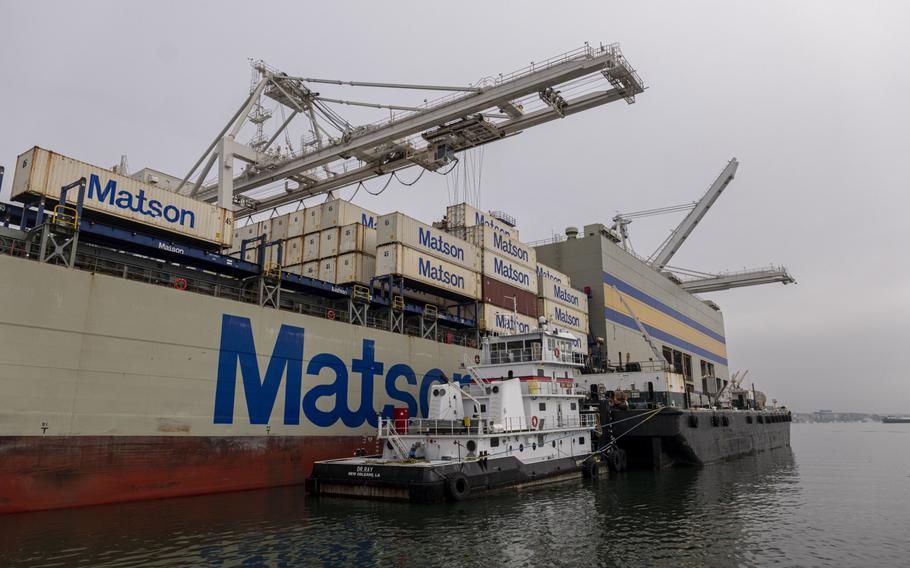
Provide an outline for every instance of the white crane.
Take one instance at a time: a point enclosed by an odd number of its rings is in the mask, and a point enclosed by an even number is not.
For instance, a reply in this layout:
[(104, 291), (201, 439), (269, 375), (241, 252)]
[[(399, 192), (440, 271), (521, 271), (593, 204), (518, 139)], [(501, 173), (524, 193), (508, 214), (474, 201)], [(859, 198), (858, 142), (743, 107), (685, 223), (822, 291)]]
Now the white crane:
[(613, 229), (618, 233), (620, 242), (624, 249), (634, 254), (629, 238), (628, 227), (632, 219), (677, 212), (688, 211), (687, 215), (658, 248), (646, 261), (651, 267), (668, 275), (684, 289), (692, 293), (699, 293), (717, 291), (740, 287), (771, 283), (796, 283), (794, 279), (783, 266), (775, 266), (718, 273), (709, 273), (668, 266), (669, 262), (733, 179), (739, 164), (738, 160), (734, 156), (728, 163), (700, 200), (695, 202), (616, 215), (613, 219), (614, 223)]
[[(455, 160), (456, 153), (519, 133), (523, 130), (621, 99), (632, 104), (636, 95), (645, 91), (641, 81), (616, 44), (596, 47), (585, 44), (582, 48), (533, 64), (519, 71), (486, 79), (476, 85), (454, 86), (331, 80), (287, 75), (259, 61), (252, 64), (260, 79), (247, 98), (183, 179), (178, 191), (225, 207), (233, 202), (242, 212), (289, 203), (416, 165), (435, 172)], [(325, 97), (311, 88), (314, 84), (375, 89), (446, 91), (447, 96), (419, 105), (385, 104)], [(263, 140), (260, 121), (255, 144), (243, 144), (235, 140), (246, 122), (261, 120), (262, 97), (271, 99), (284, 120), (267, 140)], [(334, 105), (379, 109), (390, 114), (387, 119), (357, 126), (335, 112)], [(293, 120), (302, 114), (306, 119), (309, 131), (296, 150), (287, 132)], [(235, 158), (246, 163), (246, 168), (237, 176), (234, 171)], [(217, 183), (209, 183), (206, 178), (218, 162)], [(284, 134), (286, 151), (274, 144)], [(281, 184), (286, 179), (297, 185)]]

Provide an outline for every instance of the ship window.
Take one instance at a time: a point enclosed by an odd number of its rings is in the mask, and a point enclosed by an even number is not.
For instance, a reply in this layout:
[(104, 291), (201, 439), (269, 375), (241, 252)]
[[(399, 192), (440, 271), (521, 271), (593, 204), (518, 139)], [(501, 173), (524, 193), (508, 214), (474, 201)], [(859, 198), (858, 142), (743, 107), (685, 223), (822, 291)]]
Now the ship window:
[(495, 438), (490, 438), (489, 443), (490, 447), (498, 447), (499, 445), (499, 438), (493, 437)]
[(583, 445), (585, 442), (585, 438), (584, 436), (580, 436), (578, 440), (579, 444)]
[(540, 403), (539, 404), (539, 410), (542, 411), (546, 411), (546, 403), (542, 402)]
[(577, 403), (573, 402), (570, 405), (571, 410), (576, 410), (577, 408)]
[(556, 446), (556, 442), (554, 439), (552, 442), (552, 447), (555, 448)]
[(545, 376), (544, 374), (544, 370), (542, 369), (537, 369), (537, 376), (541, 377)]
[(486, 406), (485, 404), (481, 404), (480, 407), (480, 411), (481, 413), (485, 413), (486, 411)]

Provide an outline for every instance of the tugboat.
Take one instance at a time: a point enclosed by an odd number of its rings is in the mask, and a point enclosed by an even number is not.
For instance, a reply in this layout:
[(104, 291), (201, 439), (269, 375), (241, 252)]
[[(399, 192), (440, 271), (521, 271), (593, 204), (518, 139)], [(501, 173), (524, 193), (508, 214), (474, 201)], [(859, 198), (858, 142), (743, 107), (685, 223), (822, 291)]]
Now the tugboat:
[(539, 328), (526, 333), (484, 338), (481, 351), (465, 383), (451, 381), (432, 387), (427, 418), (410, 418), (402, 408), (392, 417), (378, 417), (378, 438), (383, 444), (382, 454), (316, 462), (306, 488), (312, 494), (427, 502), (458, 501), (492, 491), (536, 485), (597, 473), (598, 454), (592, 452), (592, 438), (596, 425), (596, 413), (582, 413), (582, 402), (587, 393), (577, 388), (576, 380), (586, 360), (573, 335), (549, 329), (543, 317)]

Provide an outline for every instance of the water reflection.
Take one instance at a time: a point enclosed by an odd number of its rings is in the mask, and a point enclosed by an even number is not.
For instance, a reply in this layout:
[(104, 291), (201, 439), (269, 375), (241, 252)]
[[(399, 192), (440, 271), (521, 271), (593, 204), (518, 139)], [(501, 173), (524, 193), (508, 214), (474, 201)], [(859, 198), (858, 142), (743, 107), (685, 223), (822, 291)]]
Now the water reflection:
[(651, 472), (634, 472), (595, 482), (578, 482), (501, 495), (455, 505), (423, 506), (335, 499), (305, 500), (302, 487), (11, 516), (0, 519), (0, 562), (4, 566), (163, 566), (186, 565), (225, 566), (325, 566), (348, 565), (405, 566), (538, 566), (543, 564), (609, 566), (646, 565), (733, 565), (787, 558), (775, 549), (773, 525), (784, 529), (792, 516), (789, 511), (802, 504), (793, 455), (788, 448), (710, 467)]

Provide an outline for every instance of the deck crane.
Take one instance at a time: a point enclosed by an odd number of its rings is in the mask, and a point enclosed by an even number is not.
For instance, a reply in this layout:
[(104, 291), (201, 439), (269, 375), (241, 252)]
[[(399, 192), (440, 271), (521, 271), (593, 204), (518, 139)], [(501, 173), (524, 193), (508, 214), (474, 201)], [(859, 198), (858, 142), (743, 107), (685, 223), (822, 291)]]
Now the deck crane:
[(644, 260), (653, 268), (666, 274), (684, 289), (692, 293), (712, 292), (747, 286), (770, 283), (796, 283), (794, 279), (783, 266), (774, 266), (713, 274), (669, 266), (669, 262), (718, 198), (733, 179), (739, 163), (735, 156), (728, 163), (699, 201), (654, 209), (618, 214), (613, 219), (614, 224), (612, 228), (623, 248), (635, 255), (629, 239), (628, 226), (633, 219), (676, 212), (689, 211), (686, 216), (651, 256)]
[[(526, 129), (622, 99), (631, 104), (644, 89), (643, 83), (616, 45), (585, 46), (508, 74), (502, 74), (468, 86), (423, 85), (322, 79), (288, 75), (260, 61), (252, 63), (258, 78), (244, 102), (183, 179), (177, 192), (227, 207), (233, 203), (239, 214), (273, 207), (322, 194), (415, 165), (434, 172), (455, 161), (457, 153), (522, 132)], [(329, 88), (367, 88), (371, 90), (426, 91), (448, 92), (442, 98), (419, 104), (385, 104), (328, 97), (314, 90), (317, 85)], [(260, 120), (263, 98), (277, 105), (271, 115), (284, 117), (282, 122), (266, 140), (260, 131), (253, 144), (244, 144), (236, 140), (245, 123)], [(355, 125), (333, 109), (338, 106), (378, 109), (389, 116), (380, 121)], [(296, 149), (289, 133), (295, 118), (303, 116), (307, 132)], [(206, 180), (217, 162), (217, 183)], [(235, 174), (235, 159), (247, 164), (241, 173)], [(274, 144), (283, 135), (287, 148)]]

